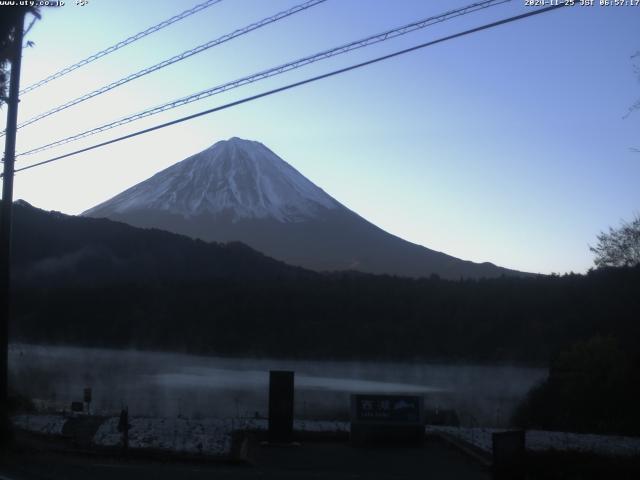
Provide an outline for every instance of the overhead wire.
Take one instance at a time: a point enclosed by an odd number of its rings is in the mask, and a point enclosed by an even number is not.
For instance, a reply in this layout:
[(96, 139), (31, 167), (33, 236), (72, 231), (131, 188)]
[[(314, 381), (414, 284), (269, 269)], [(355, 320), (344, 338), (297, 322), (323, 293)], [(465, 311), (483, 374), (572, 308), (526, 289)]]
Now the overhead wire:
[(575, 4), (569, 2), (565, 2), (531, 11), (526, 13), (510, 17), (473, 28), (414, 46), (356, 64), (296, 82), (206, 110), (122, 136), (49, 159), (16, 169), (15, 172), (20, 172), (99, 148), (154, 131), (236, 106), (304, 85), (308, 84), (377, 63), (450, 40), (527, 18)]
[(48, 76), (47, 77), (28, 86), (21, 90), (18, 94), (23, 95), (40, 87), (67, 74), (99, 59), (151, 34), (163, 29), (175, 23), (223, 1), (224, 0), (208, 0), (148, 28), (119, 42), (93, 54)]
[(129, 75), (109, 84), (87, 93), (18, 124), (17, 128), (25, 127), (54, 114), (114, 89), (129, 82), (178, 62), (209, 49), (260, 28), (325, 2), (326, 0), (308, 0), (303, 3), (282, 11), (205, 43), (181, 53), (163, 61)]
[(156, 114), (197, 101), (249, 84), (262, 80), (326, 59), (377, 43), (383, 42), (411, 32), (467, 14), (511, 1), (512, 0), (486, 0), (417, 21), (326, 50), (256, 73), (183, 97), (156, 106), (102, 125), (38, 147), (20, 153), (16, 156), (30, 155), (88, 137), (135, 121)]

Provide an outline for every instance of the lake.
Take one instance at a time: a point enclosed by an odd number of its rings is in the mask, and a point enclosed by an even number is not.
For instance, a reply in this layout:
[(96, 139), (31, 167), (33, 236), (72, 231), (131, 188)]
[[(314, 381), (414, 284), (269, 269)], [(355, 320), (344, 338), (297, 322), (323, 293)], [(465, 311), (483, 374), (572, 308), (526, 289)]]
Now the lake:
[(456, 410), (463, 425), (474, 426), (483, 425), (504, 426), (517, 404), (531, 387), (546, 378), (547, 369), (510, 366), (447, 365), (414, 362), (305, 361), (258, 358), (227, 358), (127, 350), (12, 344), (9, 351), (10, 379), (12, 388), (30, 397), (42, 408), (68, 410), (72, 401), (81, 401), (84, 387), (92, 387), (92, 413), (114, 414), (127, 405), (132, 416), (183, 416), (193, 418), (267, 416), (269, 370), (295, 370), (295, 414), (297, 418), (332, 419), (347, 419), (349, 410), (349, 394), (354, 393), (410, 393), (424, 395), (426, 408)]

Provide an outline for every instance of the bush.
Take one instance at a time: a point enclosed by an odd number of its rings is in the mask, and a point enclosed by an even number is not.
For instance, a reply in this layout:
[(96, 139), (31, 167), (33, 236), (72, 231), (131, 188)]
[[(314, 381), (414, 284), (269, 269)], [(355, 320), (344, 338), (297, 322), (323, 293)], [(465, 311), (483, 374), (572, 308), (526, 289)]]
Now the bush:
[(596, 336), (584, 342), (579, 342), (557, 356), (550, 369), (549, 378), (544, 382), (532, 388), (514, 414), (513, 423), (520, 427), (553, 430), (613, 434), (640, 435), (640, 389), (638, 378), (640, 367), (637, 355), (622, 350), (615, 339)]

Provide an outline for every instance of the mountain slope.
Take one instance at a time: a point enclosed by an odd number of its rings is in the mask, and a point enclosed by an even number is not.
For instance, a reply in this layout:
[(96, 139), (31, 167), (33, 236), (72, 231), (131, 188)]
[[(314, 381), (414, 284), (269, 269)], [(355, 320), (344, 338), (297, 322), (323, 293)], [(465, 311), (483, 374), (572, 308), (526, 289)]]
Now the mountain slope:
[(307, 179), (261, 143), (234, 138), (221, 142), (164, 170), (82, 214), (91, 217), (102, 217), (125, 222), (138, 227), (157, 228), (209, 241), (240, 241), (270, 256), (288, 263), (316, 270), (356, 270), (371, 273), (418, 277), (436, 274), (446, 278), (475, 278), (523, 274), (487, 263), (479, 264), (459, 259), (406, 241), (382, 230), (345, 207)]
[(82, 218), (37, 209), (22, 201), (17, 201), (14, 206), (12, 263), (14, 280), (18, 286), (76, 287), (89, 288), (110, 285), (141, 284), (146, 286), (187, 284), (218, 279), (262, 282), (277, 279), (292, 279), (313, 276), (314, 273), (269, 258), (240, 243), (219, 244), (203, 242), (157, 229), (145, 230), (105, 219)]
[(110, 200), (84, 213), (87, 217), (109, 214), (122, 214), (143, 210), (157, 211), (191, 218), (203, 215), (229, 215), (232, 220), (271, 218), (283, 223), (301, 221), (314, 217), (322, 211), (339, 208), (340, 204), (261, 144), (234, 138), (226, 142), (219, 142), (210, 148), (158, 173), (148, 180), (133, 187)]

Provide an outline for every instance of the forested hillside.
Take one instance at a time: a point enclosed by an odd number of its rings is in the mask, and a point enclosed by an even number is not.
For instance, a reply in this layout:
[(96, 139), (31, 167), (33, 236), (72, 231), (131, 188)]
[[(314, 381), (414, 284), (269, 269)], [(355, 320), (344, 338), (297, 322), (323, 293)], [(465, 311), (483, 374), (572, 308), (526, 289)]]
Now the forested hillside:
[(549, 276), (479, 280), (408, 279), (352, 273), (317, 274), (276, 262), (240, 244), (210, 244), (155, 230), (143, 230), (110, 221), (66, 216), (18, 204), (15, 214), (15, 300), (12, 330), (13, 340), (185, 351), (214, 354), (330, 358), (418, 358), (443, 361), (519, 362), (545, 364), (558, 352), (577, 341), (599, 335), (616, 337), (622, 348), (632, 351), (640, 338), (640, 268), (602, 269), (583, 275)]

